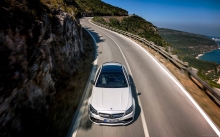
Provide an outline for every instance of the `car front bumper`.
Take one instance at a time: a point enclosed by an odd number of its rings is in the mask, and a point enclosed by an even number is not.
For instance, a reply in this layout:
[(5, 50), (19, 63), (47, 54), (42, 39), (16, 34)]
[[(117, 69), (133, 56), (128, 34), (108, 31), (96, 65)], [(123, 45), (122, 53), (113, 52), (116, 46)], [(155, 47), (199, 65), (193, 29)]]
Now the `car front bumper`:
[[(98, 115), (94, 114), (90, 112), (89, 113), (89, 118), (93, 123), (101, 125), (126, 125), (130, 123), (134, 120), (135, 110), (135, 108), (130, 114), (122, 116), (123, 117), (118, 118), (114, 118), (112, 119), (108, 118), (104, 118)], [(113, 121), (117, 120), (117, 122), (108, 122), (109, 120)]]

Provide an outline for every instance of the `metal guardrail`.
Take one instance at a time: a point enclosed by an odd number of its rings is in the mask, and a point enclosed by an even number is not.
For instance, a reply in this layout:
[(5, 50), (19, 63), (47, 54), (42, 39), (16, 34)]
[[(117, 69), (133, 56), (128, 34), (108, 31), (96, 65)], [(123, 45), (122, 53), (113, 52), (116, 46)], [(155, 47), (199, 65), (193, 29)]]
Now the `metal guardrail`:
[(216, 91), (211, 88), (208, 84), (201, 79), (188, 67), (188, 63), (187, 62), (183, 62), (177, 58), (174, 57), (159, 46), (155, 45), (154, 43), (147, 40), (138, 36), (125, 31), (120, 30), (103, 24), (95, 22), (96, 21), (91, 20), (93, 23), (97, 25), (108, 29), (124, 35), (135, 39), (144, 44), (155, 50), (155, 51), (159, 53), (170, 61), (176, 66), (180, 69), (186, 71), (191, 79), (191, 77), (192, 77), (198, 81), (203, 87), (204, 90), (209, 96), (213, 98), (216, 103), (220, 106), (220, 95), (216, 93)]

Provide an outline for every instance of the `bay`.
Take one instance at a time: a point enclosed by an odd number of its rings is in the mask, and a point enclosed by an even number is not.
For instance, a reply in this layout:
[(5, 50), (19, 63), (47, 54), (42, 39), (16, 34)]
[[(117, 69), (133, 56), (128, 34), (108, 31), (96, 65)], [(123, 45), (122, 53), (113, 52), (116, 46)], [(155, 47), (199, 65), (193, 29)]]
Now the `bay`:
[(214, 62), (218, 64), (220, 64), (220, 49), (216, 49), (218, 50), (214, 50), (210, 52), (205, 53), (201, 56), (198, 58), (201, 60), (212, 62)]

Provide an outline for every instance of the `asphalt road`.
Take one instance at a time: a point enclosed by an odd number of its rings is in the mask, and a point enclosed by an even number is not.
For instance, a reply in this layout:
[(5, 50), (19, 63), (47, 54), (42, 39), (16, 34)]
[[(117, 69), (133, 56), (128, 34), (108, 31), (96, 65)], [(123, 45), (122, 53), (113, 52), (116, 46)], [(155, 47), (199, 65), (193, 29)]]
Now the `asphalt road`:
[[(129, 125), (125, 126), (100, 126), (89, 121), (87, 113), (89, 111), (86, 109), (82, 117), (82, 119), (76, 135), (78, 137), (140, 137), (147, 136), (147, 132), (150, 137), (209, 137), (217, 136), (216, 132), (213, 129), (204, 117), (176, 83), (172, 80), (173, 75), (160, 63), (153, 57), (130, 40), (120, 35), (94, 25), (89, 22), (89, 18), (83, 18), (81, 23), (86, 29), (90, 31), (94, 38), (95, 38), (98, 50), (98, 66), (107, 61), (116, 61), (121, 63), (131, 70), (134, 83), (132, 90), (137, 106), (135, 118), (135, 121)], [(136, 92), (140, 92), (139, 97), (142, 108), (141, 110)], [(144, 115), (145, 120), (143, 122), (143, 117), (141, 113)], [(142, 128), (146, 124), (148, 128)]]

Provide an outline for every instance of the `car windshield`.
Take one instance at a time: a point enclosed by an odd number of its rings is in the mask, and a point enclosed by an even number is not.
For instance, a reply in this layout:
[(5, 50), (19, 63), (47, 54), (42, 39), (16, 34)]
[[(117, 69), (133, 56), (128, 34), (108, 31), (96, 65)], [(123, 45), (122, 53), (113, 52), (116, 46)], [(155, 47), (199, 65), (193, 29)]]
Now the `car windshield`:
[(96, 86), (96, 87), (111, 88), (119, 88), (126, 87), (128, 86), (124, 75), (123, 73), (119, 73), (111, 72), (113, 73), (107, 72), (109, 73), (105, 72), (101, 72), (97, 81)]

